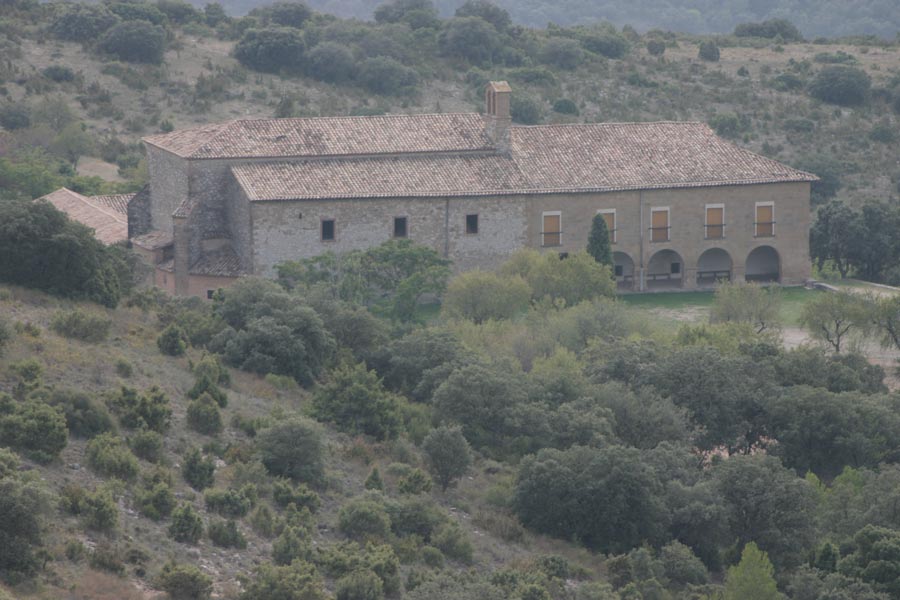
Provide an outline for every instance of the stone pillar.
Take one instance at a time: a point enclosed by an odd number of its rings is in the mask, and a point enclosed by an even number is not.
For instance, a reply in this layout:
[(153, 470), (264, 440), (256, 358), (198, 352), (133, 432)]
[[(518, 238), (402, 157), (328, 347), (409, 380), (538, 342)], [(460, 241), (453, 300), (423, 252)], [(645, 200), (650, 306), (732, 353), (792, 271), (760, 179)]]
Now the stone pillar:
[(189, 287), (190, 247), (190, 232), (187, 225), (187, 219), (184, 217), (173, 217), (173, 224), (174, 246), (174, 263), (175, 295), (184, 296), (188, 295)]
[(731, 274), (731, 282), (745, 282), (745, 265), (733, 264)]
[(684, 268), (683, 270), (682, 289), (693, 290), (698, 288), (697, 281), (697, 273), (698, 269), (694, 268)]

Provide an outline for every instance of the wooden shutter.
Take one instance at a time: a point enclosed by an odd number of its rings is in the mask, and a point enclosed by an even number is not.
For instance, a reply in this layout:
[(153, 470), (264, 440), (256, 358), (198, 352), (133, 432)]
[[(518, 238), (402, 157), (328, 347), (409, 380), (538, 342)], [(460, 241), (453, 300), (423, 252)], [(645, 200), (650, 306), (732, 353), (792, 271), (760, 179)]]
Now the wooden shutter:
[(609, 238), (611, 243), (616, 243), (616, 217), (615, 213), (602, 213), (608, 229), (609, 231)]
[(561, 244), (560, 215), (543, 215), (543, 246), (558, 246)]
[(772, 205), (758, 205), (756, 208), (756, 235), (760, 237), (774, 236), (774, 211)]
[(657, 210), (652, 212), (651, 223), (651, 242), (664, 242), (669, 240), (669, 235), (668, 210)]
[(720, 207), (708, 207), (706, 211), (706, 237), (709, 239), (718, 239), (724, 237), (724, 208)]

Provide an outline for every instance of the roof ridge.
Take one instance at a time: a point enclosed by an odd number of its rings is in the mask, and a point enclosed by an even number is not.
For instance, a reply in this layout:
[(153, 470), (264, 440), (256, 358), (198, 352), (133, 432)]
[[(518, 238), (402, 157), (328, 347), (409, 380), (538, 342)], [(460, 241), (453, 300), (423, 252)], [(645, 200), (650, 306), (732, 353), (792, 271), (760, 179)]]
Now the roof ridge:
[(662, 121), (603, 122), (584, 122), (562, 123), (551, 123), (531, 125), (513, 124), (512, 129), (530, 129), (553, 128), (564, 128), (594, 126), (624, 126), (647, 125), (699, 125), (709, 128), (708, 124), (701, 121), (680, 121), (664, 120)]

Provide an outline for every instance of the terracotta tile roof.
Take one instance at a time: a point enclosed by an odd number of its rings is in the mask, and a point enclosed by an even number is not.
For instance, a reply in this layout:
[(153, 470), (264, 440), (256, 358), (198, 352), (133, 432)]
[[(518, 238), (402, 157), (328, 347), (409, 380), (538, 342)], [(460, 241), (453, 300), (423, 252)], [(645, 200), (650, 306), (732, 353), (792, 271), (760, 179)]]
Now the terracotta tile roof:
[(128, 202), (136, 195), (133, 193), (131, 194), (122, 194), (104, 195), (90, 196), (91, 200), (98, 204), (105, 206), (116, 212), (127, 216)]
[(192, 265), (189, 272), (193, 275), (236, 277), (244, 274), (241, 266), (240, 259), (231, 247), (227, 246), (217, 251), (204, 253), (197, 262)]
[(166, 232), (158, 230), (152, 230), (145, 234), (132, 238), (131, 242), (135, 245), (148, 250), (156, 250), (173, 244), (173, 237), (171, 232)]
[(761, 183), (815, 181), (814, 176), (742, 149), (716, 136), (704, 123), (653, 123), (557, 125), (511, 128), (511, 155), (437, 155), (308, 160), (300, 163), (260, 163), (232, 166), (233, 174), (251, 201), (304, 199), (500, 195), (697, 187)]
[(95, 236), (98, 240), (106, 244), (113, 244), (127, 239), (127, 216), (113, 209), (105, 203), (96, 201), (93, 197), (87, 197), (66, 188), (61, 188), (37, 200), (46, 200), (59, 210), (65, 213), (69, 218), (82, 224), (94, 230)]
[(206, 125), (143, 138), (146, 143), (169, 151), (181, 157), (199, 159), (268, 157), (312, 157), (387, 154), (412, 154), (428, 152), (458, 152), (491, 151), (493, 147), (485, 131), (484, 116), (474, 114), (385, 115), (379, 116), (236, 120), (214, 125)]

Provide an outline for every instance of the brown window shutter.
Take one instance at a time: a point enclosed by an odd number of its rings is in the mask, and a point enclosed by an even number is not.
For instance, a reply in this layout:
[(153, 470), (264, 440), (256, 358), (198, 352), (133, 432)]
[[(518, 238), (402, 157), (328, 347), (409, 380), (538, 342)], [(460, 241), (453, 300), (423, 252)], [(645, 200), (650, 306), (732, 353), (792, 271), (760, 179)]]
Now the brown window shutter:
[(543, 220), (543, 237), (542, 246), (557, 246), (561, 244), (560, 217), (559, 215), (544, 215)]
[(668, 218), (668, 211), (661, 210), (652, 212), (651, 224), (652, 228), (651, 233), (651, 241), (658, 242), (668, 241), (669, 237), (669, 233), (668, 229), (669, 225)]
[(716, 239), (724, 237), (723, 217), (724, 209), (720, 207), (711, 207), (707, 209), (707, 214), (706, 218), (707, 222), (706, 233), (706, 237), (712, 239)]

